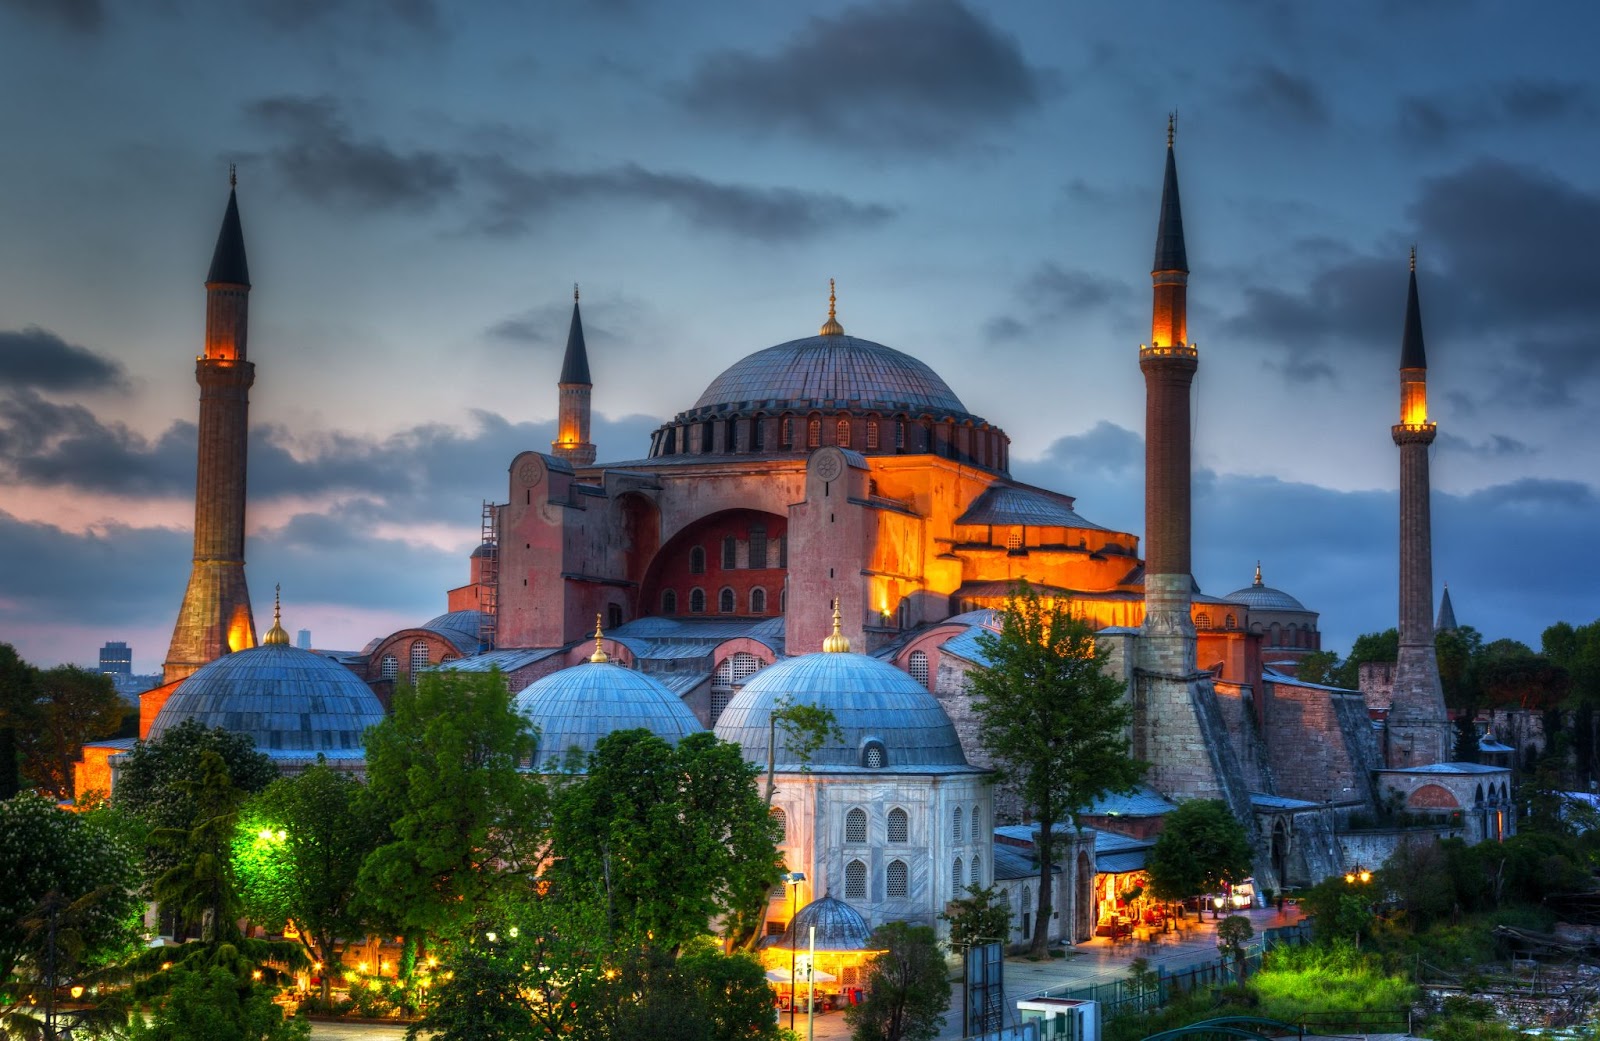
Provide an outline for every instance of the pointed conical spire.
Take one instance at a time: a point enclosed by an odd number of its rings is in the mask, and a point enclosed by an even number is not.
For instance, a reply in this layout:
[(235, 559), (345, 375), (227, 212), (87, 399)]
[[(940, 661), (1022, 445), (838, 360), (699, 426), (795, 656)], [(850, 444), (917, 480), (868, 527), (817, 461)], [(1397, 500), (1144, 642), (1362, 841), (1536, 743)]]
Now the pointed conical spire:
[(1175, 116), (1169, 116), (1168, 144), (1158, 232), (1153, 271), (1188, 271), (1173, 143), (1175, 130)]
[(222, 283), (246, 286), (250, 285), (244, 241), (236, 197), (236, 176), (234, 168), (230, 165), (230, 195), (206, 280), (206, 284)]
[(592, 385), (589, 368), (579, 306), (579, 293), (577, 284), (574, 284), (574, 305), (563, 364), (558, 382), (560, 384), (571, 384)]
[(288, 646), (291, 642), (288, 633), (281, 627), (281, 584), (275, 585), (274, 618), (273, 625), (263, 637), (262, 645)]
[(1447, 582), (1444, 586), (1435, 628), (1436, 632), (1454, 631), (1458, 628), (1448, 588)]
[(1427, 369), (1416, 275), (1416, 253), (1414, 245), (1411, 251), (1409, 284), (1400, 365), (1400, 369)]

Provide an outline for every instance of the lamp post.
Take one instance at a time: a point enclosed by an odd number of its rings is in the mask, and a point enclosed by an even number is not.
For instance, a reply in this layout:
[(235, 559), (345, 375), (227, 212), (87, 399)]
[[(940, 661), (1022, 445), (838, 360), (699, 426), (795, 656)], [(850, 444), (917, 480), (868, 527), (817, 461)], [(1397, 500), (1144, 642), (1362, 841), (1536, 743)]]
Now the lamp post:
[(791, 898), (791, 914), (787, 929), (791, 954), (791, 968), (790, 983), (791, 987), (790, 1032), (794, 1031), (796, 1018), (795, 1001), (797, 995), (796, 974), (796, 940), (794, 926), (799, 885), (807, 879), (803, 872), (789, 872), (781, 876), (785, 885), (789, 887)]
[(1213, 909), (1213, 922), (1220, 920), (1220, 911), (1224, 902), (1224, 897), (1219, 894), (1214, 896), (1211, 901)]
[(1354, 885), (1358, 883), (1365, 884), (1370, 883), (1373, 874), (1358, 863), (1353, 866), (1351, 870), (1346, 872), (1344, 876), (1344, 881), (1350, 885)]

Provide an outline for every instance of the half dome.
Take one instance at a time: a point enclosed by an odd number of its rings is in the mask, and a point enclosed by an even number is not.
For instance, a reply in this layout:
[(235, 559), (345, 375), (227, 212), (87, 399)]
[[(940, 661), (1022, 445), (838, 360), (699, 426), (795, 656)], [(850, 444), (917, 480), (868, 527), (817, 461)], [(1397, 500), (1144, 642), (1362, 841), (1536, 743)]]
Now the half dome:
[(767, 403), (767, 407), (847, 407), (903, 410), (911, 414), (968, 415), (965, 406), (950, 388), (926, 363), (885, 345), (846, 335), (819, 335), (786, 342), (744, 357), (715, 378), (696, 402), (693, 411), (726, 409)]
[(684, 736), (704, 729), (679, 696), (643, 673), (610, 663), (591, 662), (560, 670), (534, 682), (517, 694), (515, 706), (538, 732), (533, 768), (539, 772), (556, 772), (562, 769), (570, 751), (586, 757), (602, 738), (615, 731), (643, 728), (675, 745)]
[[(955, 767), (969, 768), (953, 725), (936, 699), (914, 679), (885, 661), (859, 654), (819, 652), (786, 659), (756, 673), (722, 711), (716, 727), (717, 737), (739, 743), (747, 761), (766, 767), (771, 713), (783, 703), (817, 705), (831, 710), (841, 733), (813, 752), (810, 768), (830, 770), (920, 770)], [(798, 772), (803, 765), (788, 756), (786, 743), (780, 740), (775, 763), (779, 772)]]
[(367, 685), (351, 671), (329, 658), (283, 644), (267, 644), (231, 653), (204, 666), (182, 682), (164, 704), (152, 725), (146, 740), (155, 741), (168, 729), (190, 718), (207, 727), (218, 727), (252, 737), (258, 751), (276, 758), (310, 758), (320, 753), (331, 759), (362, 757), (365, 729), (384, 720), (383, 707)]

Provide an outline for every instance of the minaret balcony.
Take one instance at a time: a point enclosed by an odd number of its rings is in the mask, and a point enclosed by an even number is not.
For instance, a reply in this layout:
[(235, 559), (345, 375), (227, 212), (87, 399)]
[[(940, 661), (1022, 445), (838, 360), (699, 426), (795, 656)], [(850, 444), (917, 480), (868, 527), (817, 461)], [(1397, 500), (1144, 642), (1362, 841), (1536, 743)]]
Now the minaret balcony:
[(1420, 423), (1405, 423), (1395, 424), (1392, 428), (1392, 435), (1396, 444), (1417, 443), (1431, 443), (1435, 440), (1437, 429), (1437, 424), (1433, 422), (1424, 422)]
[(1192, 343), (1187, 345), (1149, 345), (1141, 344), (1139, 351), (1141, 358), (1154, 357), (1174, 357), (1197, 358), (1198, 354), (1197, 344)]

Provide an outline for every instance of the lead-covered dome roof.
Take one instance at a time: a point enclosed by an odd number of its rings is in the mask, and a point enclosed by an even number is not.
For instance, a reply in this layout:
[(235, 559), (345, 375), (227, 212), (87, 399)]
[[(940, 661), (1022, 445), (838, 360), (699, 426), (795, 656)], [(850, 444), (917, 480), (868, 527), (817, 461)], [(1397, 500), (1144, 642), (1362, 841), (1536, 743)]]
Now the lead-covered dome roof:
[(965, 406), (945, 382), (925, 362), (881, 344), (847, 335), (817, 335), (783, 343), (744, 357), (715, 378), (695, 404), (693, 411), (748, 408), (754, 406), (799, 408), (822, 407), (858, 407), (944, 415), (968, 415)]
[(167, 700), (152, 725), (146, 740), (157, 741), (167, 729), (191, 718), (206, 727), (219, 727), (252, 737), (258, 751), (276, 758), (312, 757), (320, 753), (331, 759), (362, 757), (364, 730), (384, 719), (383, 707), (367, 685), (347, 668), (323, 656), (283, 644), (268, 644), (228, 654), (206, 665), (184, 680)]
[(1252, 610), (1269, 611), (1286, 611), (1308, 613), (1313, 613), (1289, 593), (1263, 584), (1260, 566), (1258, 564), (1252, 585), (1227, 594), (1224, 599), (1246, 605)]
[(540, 773), (561, 771), (569, 751), (575, 750), (586, 757), (604, 736), (616, 731), (643, 728), (675, 745), (683, 737), (704, 729), (680, 697), (646, 674), (607, 662), (588, 662), (547, 675), (522, 690), (516, 697), (516, 708), (538, 732), (533, 768)]
[[(882, 660), (858, 654), (825, 651), (786, 659), (756, 673), (722, 711), (715, 729), (717, 737), (739, 743), (747, 761), (766, 767), (771, 713), (783, 703), (823, 706), (832, 712), (840, 732), (814, 751), (809, 768), (831, 772), (891, 770), (918, 772), (969, 768), (954, 727), (937, 700), (911, 676)], [(779, 738), (776, 760), (778, 772), (799, 772), (802, 767)]]

